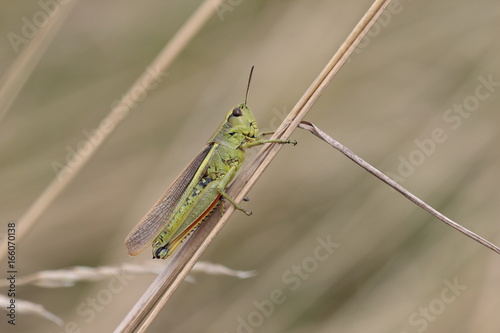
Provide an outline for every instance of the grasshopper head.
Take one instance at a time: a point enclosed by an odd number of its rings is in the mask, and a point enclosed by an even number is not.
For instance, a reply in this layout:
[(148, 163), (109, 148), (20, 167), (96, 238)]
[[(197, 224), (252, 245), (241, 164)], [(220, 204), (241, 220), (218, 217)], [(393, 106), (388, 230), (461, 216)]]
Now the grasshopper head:
[(252, 139), (257, 138), (259, 134), (256, 121), (254, 116), (250, 109), (246, 105), (245, 103), (241, 103), (228, 112), (225, 119), (219, 128), (209, 140), (208, 143), (216, 142), (216, 143), (236, 149), (242, 144), (248, 141), (253, 141)]
[(246, 137), (255, 138), (259, 136), (257, 124), (254, 116), (252, 112), (245, 103), (241, 103), (228, 112), (226, 119), (226, 121), (232, 125), (237, 130)]

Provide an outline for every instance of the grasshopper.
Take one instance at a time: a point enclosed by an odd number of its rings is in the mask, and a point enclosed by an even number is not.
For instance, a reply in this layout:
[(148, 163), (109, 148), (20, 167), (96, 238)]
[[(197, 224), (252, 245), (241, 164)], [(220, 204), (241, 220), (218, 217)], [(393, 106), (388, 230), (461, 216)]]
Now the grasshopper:
[(129, 254), (134, 256), (140, 253), (152, 243), (153, 258), (160, 259), (165, 259), (195, 230), (220, 202), (222, 198), (231, 203), (234, 207), (248, 215), (252, 214), (237, 203), (225, 191), (243, 163), (245, 156), (245, 149), (268, 143), (289, 144), (296, 145), (297, 141), (283, 140), (264, 140), (263, 136), (270, 133), (259, 133), (255, 117), (247, 105), (248, 92), (253, 71), (252, 67), (249, 78), (244, 103), (237, 105), (228, 112), (224, 120), (212, 137), (208, 141), (207, 146), (200, 151), (130, 233), (125, 240), (125, 245)]

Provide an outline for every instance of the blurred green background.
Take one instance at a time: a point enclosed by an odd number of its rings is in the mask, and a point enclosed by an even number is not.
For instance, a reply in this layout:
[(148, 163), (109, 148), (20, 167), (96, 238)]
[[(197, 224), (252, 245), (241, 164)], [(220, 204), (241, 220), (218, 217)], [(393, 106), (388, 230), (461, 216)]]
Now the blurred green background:
[[(251, 218), (236, 212), (201, 259), (244, 270), (257, 270), (258, 276), (243, 280), (228, 277), (196, 275), (197, 283), (183, 283), (148, 332), (393, 332), (500, 332), (500, 260), (497, 255), (429, 216), (327, 145), (300, 129), (292, 135), (300, 145), (284, 148), (249, 194), (245, 207), (253, 211)], [(122, 240), (217, 128), (228, 109), (243, 100), (249, 68), (256, 65), (248, 101), (262, 128), (274, 129), (291, 109), (367, 9), (372, 1), (232, 1), (214, 16), (169, 69), (162, 82), (139, 103), (18, 246), (19, 276), (76, 265), (109, 266), (150, 260), (149, 250), (138, 257), (127, 257)], [(402, 185), (446, 215), (500, 245), (499, 211), (500, 69), (500, 6), (497, 0), (414, 1), (395, 1), (306, 117), (382, 171), (395, 175)], [(152, 1), (81, 1), (76, 5), (0, 124), (0, 159), (1, 233), (6, 233), (5, 223), (18, 220), (54, 178), (53, 162), (65, 163), (69, 151), (88, 139), (84, 133), (94, 130), (201, 1)], [(89, 304), (109, 288), (109, 280), (57, 289), (18, 287), (18, 298), (41, 304), (68, 322), (74, 321), (82, 332), (112, 332), (154, 278), (137, 276), (110, 299), (99, 299), (94, 309)], [(10, 31), (20, 35), (24, 22), (43, 9), (39, 1), (0, 1), (0, 73), (5, 74), (18, 55), (7, 37)], [(60, 327), (37, 317), (20, 315), (13, 329), (1, 315), (1, 332), (66, 332)], [(336, 247), (330, 252), (317, 247), (330, 240)]]

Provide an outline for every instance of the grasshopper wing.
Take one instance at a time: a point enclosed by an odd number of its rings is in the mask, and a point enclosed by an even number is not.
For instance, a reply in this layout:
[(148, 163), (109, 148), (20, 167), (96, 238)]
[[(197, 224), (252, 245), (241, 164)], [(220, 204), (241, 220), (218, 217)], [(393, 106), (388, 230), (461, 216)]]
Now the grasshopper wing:
[(176, 206), (197, 173), (200, 174), (199, 169), (212, 147), (212, 145), (208, 145), (190, 162), (172, 184), (128, 235), (125, 241), (125, 245), (129, 255), (135, 256), (143, 251), (146, 247), (150, 245), (163, 229), (170, 218)]

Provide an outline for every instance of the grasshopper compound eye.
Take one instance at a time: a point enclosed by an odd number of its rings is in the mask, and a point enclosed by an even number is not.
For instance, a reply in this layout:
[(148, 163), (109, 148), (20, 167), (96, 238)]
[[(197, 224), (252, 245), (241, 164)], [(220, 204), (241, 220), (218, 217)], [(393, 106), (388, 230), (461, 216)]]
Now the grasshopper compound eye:
[(243, 115), (243, 113), (241, 109), (237, 107), (233, 109), (232, 115), (236, 117), (239, 117)]

